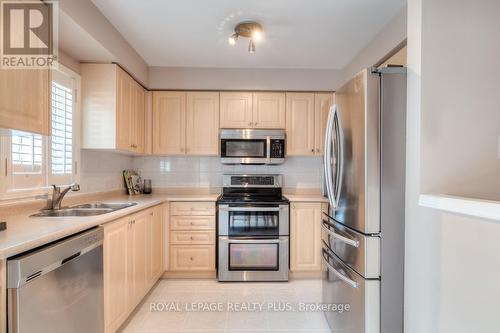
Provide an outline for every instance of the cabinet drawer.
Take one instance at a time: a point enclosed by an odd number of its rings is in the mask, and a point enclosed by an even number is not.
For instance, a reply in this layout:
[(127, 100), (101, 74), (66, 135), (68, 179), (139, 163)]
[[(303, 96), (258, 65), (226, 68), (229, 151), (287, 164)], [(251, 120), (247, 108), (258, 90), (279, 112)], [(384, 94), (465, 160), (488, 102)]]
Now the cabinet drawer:
[(171, 244), (176, 245), (193, 244), (208, 245), (215, 244), (215, 231), (172, 231), (170, 235), (170, 240)]
[(170, 220), (170, 230), (183, 230), (185, 231), (190, 230), (215, 230), (215, 216), (172, 216)]
[(188, 245), (184, 246), (180, 245), (172, 245), (170, 248), (170, 271), (215, 271), (215, 247), (212, 245), (205, 246), (197, 245)]
[(171, 216), (206, 216), (215, 215), (215, 202), (172, 202), (170, 208), (171, 206)]

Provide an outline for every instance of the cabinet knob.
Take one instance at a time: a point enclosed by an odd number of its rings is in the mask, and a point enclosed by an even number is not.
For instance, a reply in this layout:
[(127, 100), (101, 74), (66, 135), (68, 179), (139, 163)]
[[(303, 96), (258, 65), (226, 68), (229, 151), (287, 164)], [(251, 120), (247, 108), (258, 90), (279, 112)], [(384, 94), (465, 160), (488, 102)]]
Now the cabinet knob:
[(258, 122), (254, 122), (254, 124), (252, 125), (257, 126)]
[(311, 149), (311, 152), (313, 152), (313, 154), (315, 150), (313, 149), (315, 148)]
[(190, 222), (190, 225), (193, 226), (195, 224), (192, 222)]
[(194, 237), (192, 236), (189, 238), (192, 240), (194, 240)]
[(320, 151), (319, 147), (316, 151), (319, 153)]
[(192, 257), (190, 257), (190, 260), (193, 261), (195, 259)]
[(249, 122), (248, 126), (249, 124), (250, 128), (252, 126), (252, 122)]

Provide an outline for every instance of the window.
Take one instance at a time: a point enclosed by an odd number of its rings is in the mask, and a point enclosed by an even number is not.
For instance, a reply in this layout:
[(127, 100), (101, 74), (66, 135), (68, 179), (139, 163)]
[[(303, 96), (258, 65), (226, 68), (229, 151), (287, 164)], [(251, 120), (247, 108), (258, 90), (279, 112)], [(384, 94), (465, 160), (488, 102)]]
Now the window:
[(0, 186), (0, 196), (6, 198), (27, 196), (47, 192), (46, 187), (52, 184), (61, 185), (70, 184), (78, 179), (77, 160), (79, 156), (78, 141), (78, 122), (79, 118), (76, 92), (79, 81), (79, 76), (63, 67), (61, 71), (52, 71), (51, 94), (51, 136), (47, 137), (40, 135), (16, 131), (12, 131), (10, 135), (2, 137), (1, 148), (1, 156), (5, 163), (2, 174), (5, 179)]

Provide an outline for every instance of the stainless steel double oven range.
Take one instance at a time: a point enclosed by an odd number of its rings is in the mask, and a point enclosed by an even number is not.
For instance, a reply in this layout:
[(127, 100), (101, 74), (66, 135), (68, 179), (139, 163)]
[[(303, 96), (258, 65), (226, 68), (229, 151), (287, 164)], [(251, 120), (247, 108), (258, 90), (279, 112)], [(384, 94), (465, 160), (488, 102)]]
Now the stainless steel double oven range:
[(224, 185), (222, 194), (218, 200), (218, 223), (217, 227), (218, 239), (218, 281), (287, 281), (289, 268), (289, 201), (282, 196), (282, 175), (224, 175), (223, 180)]

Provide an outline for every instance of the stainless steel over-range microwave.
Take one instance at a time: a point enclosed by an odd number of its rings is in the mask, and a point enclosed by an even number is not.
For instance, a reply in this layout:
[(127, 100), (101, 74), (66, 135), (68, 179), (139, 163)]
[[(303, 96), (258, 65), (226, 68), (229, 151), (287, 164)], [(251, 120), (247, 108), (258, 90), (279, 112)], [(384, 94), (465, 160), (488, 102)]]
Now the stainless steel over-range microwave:
[(246, 129), (221, 129), (220, 142), (221, 162), (224, 164), (280, 164), (284, 162), (285, 154), (285, 130)]

